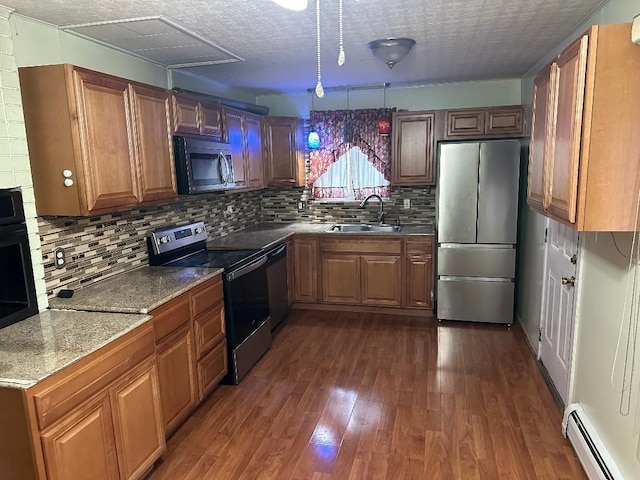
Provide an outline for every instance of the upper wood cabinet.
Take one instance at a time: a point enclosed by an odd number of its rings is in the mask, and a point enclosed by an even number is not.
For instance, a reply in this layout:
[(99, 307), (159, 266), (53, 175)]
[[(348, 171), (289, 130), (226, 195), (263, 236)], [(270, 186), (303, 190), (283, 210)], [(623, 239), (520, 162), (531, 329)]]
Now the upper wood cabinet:
[(222, 106), (216, 102), (201, 100), (190, 95), (173, 92), (171, 96), (172, 114), (173, 129), (174, 133), (181, 135), (188, 135), (207, 136), (215, 138), (221, 138), (223, 134)]
[(636, 134), (640, 119), (640, 83), (636, 81), (640, 72), (640, 57), (635, 46), (629, 42), (631, 24), (620, 24), (593, 27), (557, 57), (556, 61), (535, 79), (534, 117), (530, 153), (528, 203), (535, 209), (580, 231), (631, 231), (635, 229), (635, 208), (640, 188), (640, 136)]
[(524, 136), (524, 106), (514, 106), (450, 110), (446, 111), (446, 125), (444, 138), (447, 140), (454, 139), (475, 138), (473, 139), (515, 137)]
[(260, 188), (264, 187), (263, 168), (263, 156), (262, 137), (261, 116), (225, 107), (223, 109), (226, 137), (227, 142), (231, 144), (234, 172), (234, 177), (236, 188)]
[(436, 112), (393, 112), (393, 127), (392, 180), (392, 185), (435, 185), (435, 160), (436, 154), (435, 125)]
[(264, 120), (264, 137), (266, 184), (270, 186), (305, 186), (304, 138), (303, 123), (301, 119), (293, 117), (272, 117), (266, 116)]
[(108, 75), (64, 64), (19, 69), (28, 144), (38, 215), (90, 215), (134, 207), (144, 202), (177, 197), (171, 140), (171, 132), (168, 126), (169, 105), (167, 92)]

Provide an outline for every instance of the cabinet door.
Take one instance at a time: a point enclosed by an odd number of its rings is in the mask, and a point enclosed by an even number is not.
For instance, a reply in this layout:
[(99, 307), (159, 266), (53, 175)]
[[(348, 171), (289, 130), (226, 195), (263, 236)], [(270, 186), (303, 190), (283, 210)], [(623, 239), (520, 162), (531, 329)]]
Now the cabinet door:
[(360, 255), (340, 254), (323, 253), (322, 258), (322, 276), (323, 294), (322, 299), (324, 303), (349, 304), (359, 304), (361, 300)]
[(197, 366), (198, 374), (198, 390), (200, 400), (204, 399), (207, 395), (213, 391), (228, 372), (228, 366), (227, 347), (226, 342), (221, 342), (219, 345), (206, 355), (203, 359), (199, 361)]
[(172, 94), (172, 110), (173, 130), (175, 134), (200, 134), (200, 119), (199, 104), (197, 100), (184, 95)]
[(212, 309), (195, 318), (194, 321), (194, 332), (196, 344), (196, 358), (200, 359), (205, 354), (218, 343), (225, 338), (225, 324), (223, 303), (221, 301)]
[(177, 196), (170, 113), (170, 95), (166, 90), (153, 88), (133, 84), (131, 88), (131, 96), (133, 108), (133, 122), (135, 133), (134, 137), (140, 168), (141, 196), (142, 201), (148, 201), (173, 198)]
[(245, 122), (246, 145), (247, 167), (247, 186), (253, 188), (262, 188), (264, 185), (263, 150), (262, 137), (261, 120), (259, 116), (245, 114), (244, 118)]
[(362, 300), (362, 305), (397, 306), (401, 306), (402, 300), (401, 278), (402, 272), (402, 256), (380, 255), (368, 255), (366, 256), (361, 256)]
[(548, 165), (550, 173), (549, 183), (550, 187), (549, 204), (547, 210), (551, 215), (575, 224), (576, 212), (578, 172), (580, 156), (582, 121), (585, 87), (588, 37), (586, 34), (560, 55), (557, 60), (556, 105), (553, 151)]
[(222, 138), (222, 108), (218, 104), (206, 102), (200, 102), (200, 134), (218, 138)]
[(245, 131), (243, 118), (241, 114), (234, 112), (225, 110), (225, 120), (227, 140), (231, 145), (232, 155), (233, 159), (234, 177), (236, 187), (246, 187), (246, 168), (245, 145)]
[(169, 435), (188, 417), (197, 404), (198, 400), (195, 370), (195, 360), (191, 330), (188, 325), (166, 339), (166, 340), (157, 347), (157, 358), (160, 396), (165, 435)]
[(267, 171), (267, 183), (271, 186), (293, 186), (299, 184), (298, 173), (296, 143), (295, 135), (296, 131), (296, 119), (289, 117), (265, 117), (265, 136)]
[(318, 302), (318, 243), (317, 239), (294, 239), (294, 257), (296, 261), (294, 266), (295, 300), (301, 302)]
[(131, 108), (127, 81), (80, 69), (74, 71), (74, 82), (78, 106), (78, 117), (85, 185), (87, 211), (115, 208), (139, 203), (141, 199), (133, 131), (131, 123)]
[(446, 132), (445, 137), (448, 139), (452, 138), (471, 137), (477, 138), (485, 133), (485, 112), (482, 108), (477, 110), (459, 110), (447, 111), (446, 118)]
[(546, 189), (547, 181), (546, 176), (549, 157), (552, 153), (550, 149), (553, 123), (554, 77), (555, 65), (549, 65), (534, 79), (533, 116), (531, 138), (529, 150), (528, 181), (527, 202), (533, 208), (542, 211), (546, 208), (547, 193)]
[(435, 185), (435, 137), (434, 133), (435, 113), (417, 113), (415, 114), (394, 114), (393, 118), (394, 122), (393, 132), (394, 138), (393, 148), (392, 185)]
[(115, 444), (109, 399), (107, 393), (79, 407), (43, 433), (41, 437), (44, 453), (44, 458), (48, 480), (115, 480), (119, 479), (115, 450)]
[(295, 296), (294, 281), (295, 270), (294, 243), (292, 239), (287, 242), (287, 271), (288, 293), (288, 303), (290, 307), (293, 304)]
[(114, 425), (117, 455), (121, 479), (125, 480), (141, 478), (144, 473), (151, 467), (165, 449), (165, 440), (161, 408), (156, 365), (153, 363), (144, 365), (122, 379), (113, 386), (110, 391)]
[(490, 108), (485, 111), (485, 134), (489, 136), (498, 136), (503, 137), (516, 136), (520, 136), (524, 134), (524, 111), (523, 107), (500, 107), (496, 108)]
[(405, 285), (406, 299), (406, 306), (410, 307), (433, 308), (432, 300), (434, 271), (433, 268), (433, 257), (430, 255), (422, 256), (411, 256), (407, 258), (406, 265), (406, 281)]

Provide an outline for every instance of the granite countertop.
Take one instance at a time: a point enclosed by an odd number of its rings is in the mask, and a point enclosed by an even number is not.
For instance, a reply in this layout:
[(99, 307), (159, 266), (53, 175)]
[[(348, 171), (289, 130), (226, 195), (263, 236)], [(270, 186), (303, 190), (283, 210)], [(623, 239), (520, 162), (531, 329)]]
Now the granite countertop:
[(27, 389), (88, 355), (151, 319), (149, 315), (140, 315), (59, 310), (48, 310), (0, 330), (0, 387)]
[(222, 269), (197, 267), (191, 268), (157, 266), (145, 266), (137, 269), (119, 274), (75, 291), (72, 298), (62, 298), (54, 297), (49, 299), (50, 308), (103, 312), (136, 313), (147, 313), (203, 282), (221, 273)]
[[(363, 232), (347, 233), (335, 233), (325, 232), (326, 228), (337, 222), (330, 223), (264, 223), (208, 241), (206, 246), (210, 249), (229, 249), (233, 250), (244, 249), (263, 249), (270, 248), (284, 241), (294, 234), (323, 234), (335, 236), (363, 235)], [(426, 235), (435, 234), (434, 225), (417, 226), (411, 225), (405, 225), (399, 233), (368, 232), (364, 235), (371, 236), (390, 235), (395, 236), (418, 235)]]

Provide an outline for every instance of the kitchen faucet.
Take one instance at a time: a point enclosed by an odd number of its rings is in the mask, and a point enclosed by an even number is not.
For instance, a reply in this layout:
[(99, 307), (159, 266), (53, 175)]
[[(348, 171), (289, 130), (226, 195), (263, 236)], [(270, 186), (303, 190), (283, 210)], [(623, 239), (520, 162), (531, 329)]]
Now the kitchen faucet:
[(383, 202), (382, 198), (378, 195), (377, 194), (373, 194), (371, 195), (370, 195), (366, 198), (360, 203), (359, 208), (363, 209), (371, 198), (377, 198), (379, 202), (379, 206), (378, 215), (377, 219), (379, 224), (382, 224), (384, 220)]

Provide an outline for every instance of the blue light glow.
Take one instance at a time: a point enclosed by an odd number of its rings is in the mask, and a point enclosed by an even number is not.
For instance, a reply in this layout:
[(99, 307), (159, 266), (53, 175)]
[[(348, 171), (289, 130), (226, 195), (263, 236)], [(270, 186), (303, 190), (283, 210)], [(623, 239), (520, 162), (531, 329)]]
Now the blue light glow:
[(315, 150), (319, 148), (320, 144), (320, 141), (318, 133), (314, 131), (311, 131), (308, 136), (308, 145), (309, 149)]

